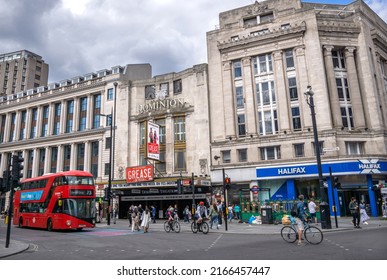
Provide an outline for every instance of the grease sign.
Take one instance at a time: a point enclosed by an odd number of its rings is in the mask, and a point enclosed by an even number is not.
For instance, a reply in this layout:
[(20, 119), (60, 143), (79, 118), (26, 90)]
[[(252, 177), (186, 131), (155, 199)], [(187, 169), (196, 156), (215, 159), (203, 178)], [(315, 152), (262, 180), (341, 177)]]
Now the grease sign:
[(126, 169), (126, 179), (127, 183), (143, 182), (148, 181), (153, 181), (153, 176), (154, 172), (153, 169), (153, 165), (144, 165), (146, 166), (142, 166), (128, 167)]

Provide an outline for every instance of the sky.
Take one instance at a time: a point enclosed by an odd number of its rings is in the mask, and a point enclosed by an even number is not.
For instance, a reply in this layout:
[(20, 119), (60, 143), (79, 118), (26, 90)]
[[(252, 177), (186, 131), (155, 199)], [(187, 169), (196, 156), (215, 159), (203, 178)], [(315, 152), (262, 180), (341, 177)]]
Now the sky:
[[(252, 4), (254, 0), (81, 0), (0, 0), (0, 54), (17, 51), (25, 49), (41, 56), (45, 62), (49, 64), (49, 83), (63, 80), (119, 65), (142, 63), (151, 63), (153, 76), (182, 71), (196, 64), (207, 63), (206, 32), (214, 30), (218, 23), (219, 13)], [(364, 0), (387, 23), (387, 0)], [(301, 0), (305, 2), (348, 4), (352, 0)]]

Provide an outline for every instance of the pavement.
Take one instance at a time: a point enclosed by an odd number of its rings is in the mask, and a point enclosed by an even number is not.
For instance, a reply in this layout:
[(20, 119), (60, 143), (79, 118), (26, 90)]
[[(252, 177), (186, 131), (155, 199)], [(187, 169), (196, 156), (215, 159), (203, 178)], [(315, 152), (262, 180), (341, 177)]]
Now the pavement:
[[(235, 220), (227, 223), (227, 231), (224, 222), (218, 230), (215, 227), (209, 231), (226, 234), (279, 234), (282, 228), (282, 224), (250, 224)], [(380, 217), (371, 218), (368, 222), (368, 225), (361, 225), (362, 229), (357, 229), (352, 226), (352, 217), (338, 217), (337, 220), (338, 227), (336, 227), (336, 222), (334, 218), (331, 219), (331, 229), (322, 229), (323, 232), (360, 230), (365, 229), (372, 228), (387, 227), (387, 219)], [(5, 247), (7, 226), (2, 218), (0, 221), (0, 259), (8, 256), (17, 254), (29, 249), (30, 244), (12, 239), (12, 228), (16, 226), (12, 225), (10, 241), (7, 248)], [(117, 220), (115, 224), (112, 220), (108, 226), (105, 219), (104, 219), (102, 223), (97, 223), (95, 228), (100, 229), (106, 228), (119, 230), (126, 229), (130, 230), (127, 218)], [(149, 231), (155, 231), (164, 232), (164, 220), (157, 220), (156, 224), (151, 222)], [(190, 223), (185, 223), (180, 219), (181, 229), (181, 233), (187, 232), (191, 232)], [(316, 225), (321, 229), (321, 224)]]

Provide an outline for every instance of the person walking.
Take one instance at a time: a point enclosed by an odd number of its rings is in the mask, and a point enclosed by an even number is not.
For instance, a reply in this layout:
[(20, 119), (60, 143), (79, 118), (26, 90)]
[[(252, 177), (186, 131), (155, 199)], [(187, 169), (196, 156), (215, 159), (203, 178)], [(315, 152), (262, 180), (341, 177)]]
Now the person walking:
[(219, 201), (217, 205), (218, 211), (218, 226), (219, 228), (222, 224), (223, 212), (223, 206), (222, 202)]
[(308, 208), (311, 218), (315, 223), (316, 224), (317, 224), (316, 207), (316, 205), (313, 198), (311, 198), (308, 204)]
[(361, 202), (359, 206), (360, 210), (360, 220), (362, 223), (363, 224), (368, 225), (367, 219), (368, 220), (370, 219), (366, 212), (366, 205), (364, 200), (362, 201)]
[(190, 210), (188, 205), (187, 205), (184, 210), (183, 217), (184, 217), (184, 221), (185, 223), (189, 223), (190, 217), (189, 218), (190, 214)]
[(146, 205), (144, 212), (143, 210), (141, 226), (145, 234), (146, 232), (147, 234), (149, 227), (149, 223), (151, 220), (151, 214), (148, 207)]
[(210, 221), (210, 228), (212, 229), (214, 222), (216, 225), (217, 229), (219, 229), (218, 218), (219, 214), (218, 212), (218, 208), (216, 204), (217, 203), (213, 203), (210, 207), (209, 213)]
[(153, 204), (151, 207), (151, 209), (152, 223), (156, 223), (156, 208)]
[(360, 209), (357, 201), (355, 197), (352, 197), (348, 207), (350, 210), (351, 214), (353, 218), (352, 222), (355, 228), (361, 228), (359, 224), (360, 224)]
[(241, 209), (239, 205), (237, 203), (234, 207), (235, 218), (238, 220), (240, 220), (240, 213)]
[(228, 219), (231, 224), (233, 217), (233, 206), (230, 204), (228, 207)]
[(136, 206), (134, 206), (132, 214), (132, 232), (134, 232), (134, 230), (140, 230), (139, 228), (139, 224), (140, 216), (138, 210)]
[(134, 205), (132, 204), (128, 209), (127, 215), (128, 215), (129, 224), (129, 228), (132, 227), (132, 216)]

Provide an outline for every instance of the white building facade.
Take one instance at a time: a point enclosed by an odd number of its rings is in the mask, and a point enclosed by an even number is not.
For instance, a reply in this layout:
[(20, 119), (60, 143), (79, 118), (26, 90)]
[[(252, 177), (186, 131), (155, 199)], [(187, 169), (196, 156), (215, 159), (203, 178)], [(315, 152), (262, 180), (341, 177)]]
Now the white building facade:
[[(308, 197), (321, 198), (317, 170), (311, 111), (304, 94), (310, 85), (313, 90), (323, 174), (327, 179), (329, 203), (337, 205), (339, 214), (349, 213), (347, 206), (351, 195), (370, 204), (372, 215), (377, 215), (380, 210), (380, 191), (375, 189), (375, 185), (386, 180), (387, 166), (386, 110), (387, 106), (387, 25), (363, 1), (356, 1), (348, 5), (336, 5), (304, 3), (298, 0), (268, 0), (221, 13), (219, 17), (219, 28), (207, 33), (208, 63), (209, 68), (212, 178), (213, 183), (223, 184), (223, 168), (233, 184), (230, 199), (234, 204), (240, 200), (240, 188), (248, 190), (242, 194), (245, 199), (278, 201), (295, 199), (299, 193)], [(329, 177), (329, 167), (341, 186), (340, 190), (335, 188)], [(249, 192), (255, 185), (262, 188), (258, 195)]]

